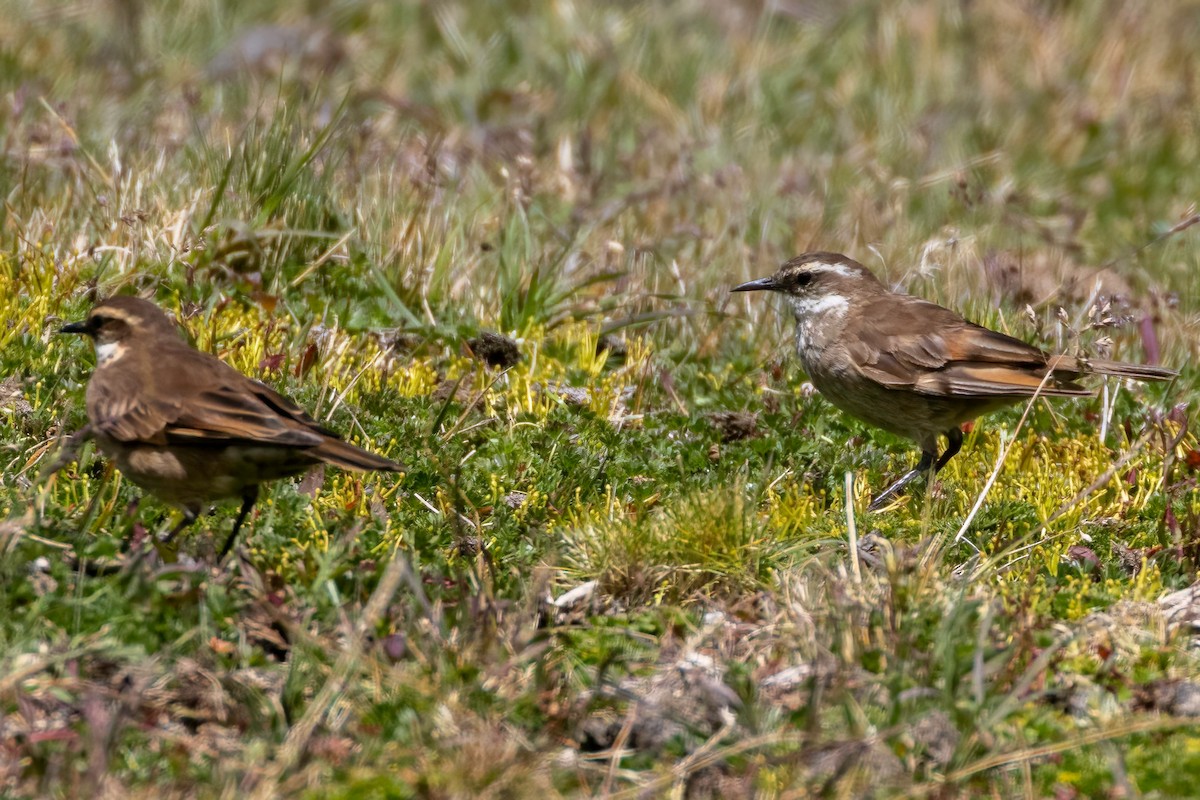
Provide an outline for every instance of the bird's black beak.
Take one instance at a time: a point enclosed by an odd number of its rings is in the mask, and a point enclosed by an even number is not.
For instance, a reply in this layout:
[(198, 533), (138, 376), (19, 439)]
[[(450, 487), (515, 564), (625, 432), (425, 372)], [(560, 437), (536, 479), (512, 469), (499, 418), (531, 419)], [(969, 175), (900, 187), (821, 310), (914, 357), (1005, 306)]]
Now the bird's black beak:
[(93, 331), (90, 325), (87, 321), (82, 321), (65, 324), (58, 332), (65, 334), (89, 334)]
[(731, 289), (731, 292), (738, 292), (759, 291), (774, 290), (778, 288), (776, 282), (770, 277), (765, 277), (738, 285)]

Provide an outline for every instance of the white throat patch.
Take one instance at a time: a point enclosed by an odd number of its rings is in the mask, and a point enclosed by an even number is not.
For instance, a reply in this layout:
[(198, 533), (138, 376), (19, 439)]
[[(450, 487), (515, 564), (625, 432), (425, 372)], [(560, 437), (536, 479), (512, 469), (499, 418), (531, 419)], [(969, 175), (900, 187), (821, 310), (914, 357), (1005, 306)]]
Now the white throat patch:
[(115, 342), (96, 343), (95, 348), (97, 359), (97, 366), (104, 365), (118, 360), (124, 354), (124, 349), (119, 342)]
[(807, 367), (814, 348), (820, 348), (822, 342), (838, 335), (849, 307), (849, 301), (845, 296), (837, 294), (828, 294), (815, 297), (788, 297), (796, 319), (796, 344), (801, 358)]
[(849, 301), (845, 296), (837, 294), (826, 294), (818, 297), (804, 297), (788, 296), (788, 300), (797, 319), (802, 321), (818, 315), (831, 314), (839, 318), (845, 314), (849, 306)]

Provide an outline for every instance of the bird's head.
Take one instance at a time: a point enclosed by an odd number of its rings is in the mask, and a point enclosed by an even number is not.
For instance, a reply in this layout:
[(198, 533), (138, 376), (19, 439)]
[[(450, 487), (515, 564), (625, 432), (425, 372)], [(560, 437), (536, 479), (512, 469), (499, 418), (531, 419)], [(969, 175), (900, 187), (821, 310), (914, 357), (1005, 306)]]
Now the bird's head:
[(114, 361), (122, 355), (131, 343), (142, 340), (157, 341), (164, 337), (179, 338), (178, 329), (172, 319), (154, 304), (146, 300), (130, 296), (115, 296), (102, 301), (92, 308), (85, 320), (67, 324), (60, 329), (61, 333), (88, 335), (92, 339), (96, 350), (98, 366)]
[(843, 309), (863, 295), (873, 295), (886, 290), (870, 270), (848, 256), (827, 252), (809, 252), (796, 257), (784, 263), (773, 275), (741, 284), (733, 288), (732, 292), (763, 291), (775, 291), (786, 296), (798, 319), (828, 310)]

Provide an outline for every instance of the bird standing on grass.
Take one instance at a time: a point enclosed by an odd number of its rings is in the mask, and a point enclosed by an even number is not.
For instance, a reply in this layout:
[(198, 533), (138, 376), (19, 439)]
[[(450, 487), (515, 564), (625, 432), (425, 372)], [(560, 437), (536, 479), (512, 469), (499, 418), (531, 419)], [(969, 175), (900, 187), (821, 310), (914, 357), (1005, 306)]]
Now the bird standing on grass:
[(225, 559), (256, 500), (261, 483), (298, 474), (321, 462), (352, 470), (401, 472), (403, 466), (345, 442), (311, 418), (303, 409), (261, 382), (248, 378), (212, 355), (194, 349), (182, 339), (174, 321), (152, 303), (132, 296), (112, 297), (94, 306), (85, 321), (65, 325), (60, 332), (87, 335), (93, 340), (98, 363), (87, 386), (86, 401), (89, 424), (72, 439), (94, 438), (101, 449), (132, 482), (160, 499), (182, 509), (184, 517), (168, 535), (168, 541), (193, 522), (207, 503), (215, 500), (240, 497), (243, 503), (219, 559)]
[[(796, 339), (800, 359), (814, 386), (839, 410), (921, 445), (920, 463), (873, 499), (869, 509), (877, 510), (923, 472), (940, 470), (962, 447), (961, 423), (1033, 396), (1086, 396), (1093, 393), (1073, 382), (1082, 376), (1095, 374), (1154, 381), (1170, 380), (1179, 373), (1166, 368), (1050, 354), (1019, 340), (972, 323), (948, 309), (922, 299), (889, 291), (865, 266), (841, 254), (812, 251), (785, 262), (774, 275), (738, 285), (732, 291), (773, 291), (785, 295), (797, 320)], [(946, 436), (948, 447), (938, 456), (938, 436)]]

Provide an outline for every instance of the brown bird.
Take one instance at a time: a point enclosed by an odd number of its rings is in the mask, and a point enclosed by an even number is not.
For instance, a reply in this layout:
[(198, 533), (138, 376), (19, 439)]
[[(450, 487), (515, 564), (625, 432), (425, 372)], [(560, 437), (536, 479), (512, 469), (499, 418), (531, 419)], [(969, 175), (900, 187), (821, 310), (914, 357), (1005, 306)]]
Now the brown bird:
[(119, 295), (96, 304), (85, 321), (65, 325), (60, 332), (88, 335), (94, 343), (98, 363), (88, 383), (86, 401), (89, 424), (72, 438), (76, 443), (90, 436), (129, 479), (149, 493), (183, 510), (183, 520), (168, 534), (168, 540), (194, 521), (207, 502), (239, 496), (243, 501), (231, 534), (219, 554), (222, 560), (229, 551), (264, 482), (292, 476), (322, 462), (357, 471), (403, 471), (401, 465), (344, 442), (283, 395), (184, 342), (174, 321), (150, 301)]
[[(869, 509), (876, 510), (927, 469), (940, 470), (962, 447), (961, 423), (1033, 396), (1086, 396), (1093, 393), (1073, 381), (1085, 375), (1095, 374), (1154, 381), (1170, 380), (1179, 373), (1166, 368), (1051, 354), (1019, 340), (972, 323), (951, 310), (922, 299), (890, 291), (865, 266), (841, 254), (812, 251), (785, 262), (774, 275), (734, 286), (733, 292), (769, 290), (785, 295), (797, 321), (796, 338), (799, 357), (814, 386), (833, 404), (850, 415), (920, 444), (920, 463), (873, 499)], [(945, 436), (949, 446), (938, 455), (938, 436)]]

